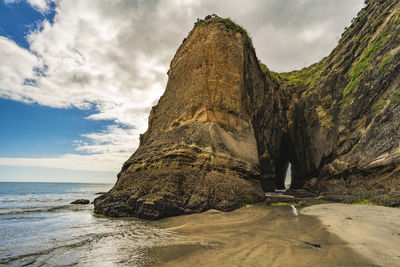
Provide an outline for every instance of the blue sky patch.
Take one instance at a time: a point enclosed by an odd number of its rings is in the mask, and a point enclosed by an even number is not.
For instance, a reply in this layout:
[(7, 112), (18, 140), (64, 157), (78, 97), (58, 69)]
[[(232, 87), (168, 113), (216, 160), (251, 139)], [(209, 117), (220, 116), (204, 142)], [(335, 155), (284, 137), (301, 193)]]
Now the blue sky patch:
[(86, 119), (89, 115), (97, 113), (96, 109), (84, 110), (80, 110), (76, 108), (60, 109), (43, 106), (36, 104), (30, 104), (4, 99), (0, 99), (0, 125), (2, 125), (0, 133), (0, 157), (44, 157), (55, 156), (68, 153), (78, 154), (73, 144), (75, 140), (82, 140), (90, 143), (91, 141), (81, 135), (104, 130), (107, 126), (115, 124), (113, 121), (107, 121), (103, 120), (99, 121)]
[[(0, 157), (51, 157), (69, 153), (82, 154), (85, 152), (76, 152), (74, 144), (77, 140), (90, 143), (91, 141), (81, 135), (84, 134), (103, 131), (109, 125), (116, 124), (112, 121), (98, 121), (85, 119), (92, 114), (97, 113), (96, 109), (84, 110), (80, 110), (76, 108), (62, 109), (47, 107), (36, 104), (28, 104), (7, 99), (0, 99), (0, 125), (2, 125), (0, 133)], [(55, 12), (55, 4), (51, 3), (49, 12), (43, 13), (38, 11), (25, 1), (20, 1), (6, 4), (4, 1), (0, 0), (0, 35), (12, 40), (25, 49), (29, 49), (29, 45), (26, 39), (27, 35), (32, 31), (38, 28), (43, 20), (47, 20), (53, 23)], [(26, 79), (23, 84), (30, 85), (34, 85), (36, 81), (32, 79)], [(39, 75), (44, 70), (35, 70)]]
[(22, 47), (29, 48), (29, 45), (25, 37), (32, 31), (36, 29), (39, 25), (41, 21), (45, 20), (45, 19), (53, 23), (55, 14), (55, 4), (51, 3), (49, 12), (43, 14), (35, 9), (29, 4), (25, 1), (20, 1), (13, 3), (6, 4), (3, 0), (0, 0), (0, 35), (12, 40)]

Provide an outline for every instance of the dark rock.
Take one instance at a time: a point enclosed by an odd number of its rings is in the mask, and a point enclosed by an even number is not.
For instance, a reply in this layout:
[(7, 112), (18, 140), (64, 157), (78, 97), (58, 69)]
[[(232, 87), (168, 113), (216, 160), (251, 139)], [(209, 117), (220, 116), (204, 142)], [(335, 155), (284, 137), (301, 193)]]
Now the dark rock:
[(69, 204), (81, 204), (83, 205), (90, 204), (90, 200), (86, 199), (78, 199), (74, 201)]
[(304, 243), (310, 246), (316, 247), (317, 248), (321, 248), (321, 245), (316, 243), (312, 243), (305, 241), (304, 242)]
[(106, 192), (98, 192), (93, 195), (102, 195), (108, 193)]

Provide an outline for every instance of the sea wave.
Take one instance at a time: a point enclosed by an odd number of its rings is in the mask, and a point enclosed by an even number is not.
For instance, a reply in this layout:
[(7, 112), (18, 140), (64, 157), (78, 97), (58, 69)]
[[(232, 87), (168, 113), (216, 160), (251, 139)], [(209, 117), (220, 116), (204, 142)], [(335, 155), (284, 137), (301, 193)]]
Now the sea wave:
[[(154, 260), (146, 258), (146, 253), (153, 247), (158, 248), (163, 242), (169, 239), (178, 238), (175, 234), (156, 227), (153, 227), (144, 222), (128, 220), (105, 220), (97, 221), (96, 231), (105, 231), (100, 233), (96, 232), (94, 233), (80, 234), (86, 230), (89, 230), (88, 226), (81, 226), (78, 236), (65, 239), (66, 235), (57, 240), (51, 239), (52, 241), (34, 249), (13, 251), (7, 254), (0, 254), (0, 266), (4, 265), (11, 266), (20, 266), (33, 265), (38, 266), (49, 265), (56, 266), (61, 265), (66, 266), (85, 265), (85, 263), (91, 266), (102, 266), (115, 263), (126, 266), (137, 266), (139, 262), (150, 262)], [(92, 258), (87, 258), (89, 250), (91, 254), (96, 256)]]
[(39, 198), (41, 199), (35, 198), (15, 198), (1, 199), (0, 197), (0, 203), (18, 203), (35, 202), (41, 202), (39, 203), (45, 202), (43, 203), (50, 202), (59, 202), (64, 201), (64, 199), (58, 198), (59, 199), (49, 198)]
[(75, 249), (99, 240), (100, 239), (114, 234), (112, 233), (104, 233), (100, 234), (91, 234), (85, 235), (80, 237), (80, 240), (73, 240), (70, 243), (35, 252), (8, 257), (0, 257), (0, 264), (10, 264), (18, 262), (24, 265), (34, 264), (38, 258), (45, 255), (50, 255), (55, 254), (59, 251), (67, 251), (71, 249)]
[(59, 206), (55, 206), (35, 207), (25, 208), (5, 209), (0, 209), (0, 215), (4, 215), (19, 214), (25, 213), (44, 212), (54, 212), (62, 210), (69, 210), (74, 211), (83, 209), (81, 208), (83, 207), (72, 205), (57, 205)]

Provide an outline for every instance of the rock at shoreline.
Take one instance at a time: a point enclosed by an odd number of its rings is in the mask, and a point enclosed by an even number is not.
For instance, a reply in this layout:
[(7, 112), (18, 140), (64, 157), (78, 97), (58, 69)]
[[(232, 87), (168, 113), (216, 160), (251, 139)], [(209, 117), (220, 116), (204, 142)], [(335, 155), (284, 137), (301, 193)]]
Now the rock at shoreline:
[(69, 204), (80, 204), (85, 205), (90, 204), (90, 200), (86, 199), (78, 199), (74, 201)]
[(302, 196), (319, 196), (340, 201), (355, 201), (367, 198), (381, 204), (397, 205), (400, 194), (400, 41), (400, 4), (398, 0), (370, 1), (344, 33), (338, 45), (328, 57), (302, 70), (279, 74), (272, 72), (258, 60), (247, 32), (230, 20), (212, 16), (198, 22), (179, 48), (170, 66), (168, 83), (164, 94), (150, 113), (148, 130), (141, 136), (139, 148), (123, 165), (116, 184), (111, 190), (94, 201), (95, 212), (111, 216), (131, 216), (153, 219), (214, 209), (230, 211), (246, 204), (264, 200), (264, 191), (284, 188), (287, 167), (291, 162), (293, 195)]
[(204, 211), (210, 209), (230, 211), (240, 207), (249, 200), (259, 201), (264, 199), (264, 193), (262, 189), (256, 136), (254, 132), (259, 132), (257, 121), (266, 110), (274, 114), (275, 91), (265, 91), (266, 87), (272, 86), (272, 81), (261, 70), (250, 40), (246, 33), (226, 25), (230, 21), (212, 17), (209, 24), (204, 23), (195, 27), (180, 47), (171, 63), (166, 91), (150, 114), (148, 131), (140, 136), (140, 147), (123, 166), (116, 184), (111, 191), (95, 200), (95, 212), (112, 216), (135, 216), (148, 219), (156, 219), (168, 216)]

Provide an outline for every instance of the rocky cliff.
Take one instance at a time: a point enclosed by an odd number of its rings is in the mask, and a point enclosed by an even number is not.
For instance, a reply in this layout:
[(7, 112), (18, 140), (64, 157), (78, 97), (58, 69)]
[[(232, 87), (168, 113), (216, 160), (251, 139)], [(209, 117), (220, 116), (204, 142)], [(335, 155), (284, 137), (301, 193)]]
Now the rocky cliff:
[(283, 96), (279, 98), (286, 113), (286, 137), (289, 141), (289, 160), (292, 164), (294, 187), (302, 187), (333, 200), (356, 201), (367, 199), (386, 205), (400, 205), (400, 199), (400, 70), (400, 2), (396, 0), (370, 1), (344, 33), (336, 49), (320, 62), (300, 71), (275, 76), (280, 83), (280, 92)]
[(262, 72), (250, 40), (246, 32), (229, 20), (213, 17), (203, 21), (199, 21), (180, 47), (171, 63), (167, 87), (164, 94), (150, 113), (148, 131), (140, 136), (140, 147), (123, 166), (116, 184), (110, 192), (95, 201), (96, 212), (114, 216), (135, 216), (151, 219), (186, 213), (199, 212), (212, 208), (227, 211), (240, 207), (243, 203), (261, 200), (265, 197), (261, 185), (261, 173), (255, 132), (259, 131), (256, 120), (266, 105), (273, 108), (275, 99), (275, 91), (265, 91), (273, 82)]
[(337, 47), (327, 58), (303, 70), (279, 74), (270, 72), (265, 65), (259, 63), (250, 39), (245, 30), (228, 19), (211, 16), (199, 21), (179, 48), (170, 66), (168, 83), (164, 94), (150, 113), (148, 130), (140, 138), (140, 147), (123, 166), (116, 184), (111, 191), (95, 200), (95, 212), (111, 216), (133, 216), (150, 219), (202, 211), (213, 208), (225, 211), (236, 209), (244, 204), (263, 200), (265, 191), (282, 188), (287, 167), (291, 162), (293, 175), (292, 189), (300, 188), (336, 200), (353, 200), (367, 197), (392, 206), (400, 203), (400, 79), (399, 75), (400, 45), (400, 5), (398, 0), (369, 2), (345, 32)]

